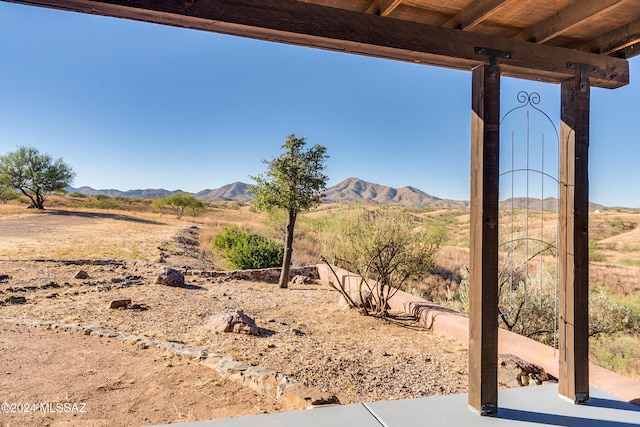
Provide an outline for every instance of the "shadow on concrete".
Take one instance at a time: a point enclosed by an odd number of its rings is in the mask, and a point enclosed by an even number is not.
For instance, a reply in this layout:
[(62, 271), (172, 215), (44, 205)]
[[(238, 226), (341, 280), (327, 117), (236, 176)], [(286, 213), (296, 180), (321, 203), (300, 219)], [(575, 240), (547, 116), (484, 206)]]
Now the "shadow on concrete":
[(632, 402), (626, 402), (618, 400), (609, 399), (590, 396), (587, 406), (594, 407), (611, 409), (632, 411), (633, 412), (640, 412), (640, 406), (638, 406)]
[(500, 408), (498, 414), (497, 419), (501, 419), (531, 423), (535, 423), (541, 425), (562, 426), (571, 427), (638, 427), (639, 424), (620, 421), (611, 421), (600, 419), (579, 417), (555, 414), (551, 414), (522, 410), (507, 408)]

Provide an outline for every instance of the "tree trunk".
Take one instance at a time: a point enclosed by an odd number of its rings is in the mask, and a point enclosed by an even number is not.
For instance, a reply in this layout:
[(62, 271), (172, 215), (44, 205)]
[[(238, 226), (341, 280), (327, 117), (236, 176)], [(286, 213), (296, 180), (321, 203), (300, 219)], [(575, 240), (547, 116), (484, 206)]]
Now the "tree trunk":
[(44, 206), (45, 196), (41, 193), (38, 191), (36, 191), (36, 208), (40, 210), (44, 210)]
[(289, 210), (288, 222), (286, 228), (286, 232), (284, 254), (283, 261), (279, 283), (280, 288), (287, 288), (289, 280), (289, 274), (293, 249), (292, 247), (294, 235), (294, 230), (296, 218), (296, 213)]

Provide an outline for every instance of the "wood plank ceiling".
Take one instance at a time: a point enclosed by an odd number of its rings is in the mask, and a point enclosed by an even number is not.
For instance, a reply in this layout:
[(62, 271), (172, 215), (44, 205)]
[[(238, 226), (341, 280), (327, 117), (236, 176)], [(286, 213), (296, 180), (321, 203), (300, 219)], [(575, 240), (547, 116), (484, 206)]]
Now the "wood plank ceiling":
[(634, 0), (440, 0), (302, 0), (306, 2), (356, 11), (465, 31), (498, 36), (541, 44), (545, 44), (626, 58), (640, 54), (640, 1)]
[[(32, 5), (126, 18), (248, 37), (467, 70), (483, 63), (498, 62), (504, 75), (556, 83), (581, 73), (595, 86), (613, 88), (628, 84), (628, 58), (640, 54), (640, 0), (269, 0), (3, 0)], [(590, 67), (571, 67), (568, 63), (586, 65)]]

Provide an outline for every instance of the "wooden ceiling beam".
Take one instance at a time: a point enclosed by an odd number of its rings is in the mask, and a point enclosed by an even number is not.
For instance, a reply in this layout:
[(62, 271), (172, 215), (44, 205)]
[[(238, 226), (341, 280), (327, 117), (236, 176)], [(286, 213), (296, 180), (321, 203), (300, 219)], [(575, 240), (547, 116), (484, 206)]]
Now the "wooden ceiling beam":
[(380, 0), (372, 0), (370, 4), (365, 11), (365, 13), (370, 14), (379, 14), (380, 10)]
[[(590, 52), (601, 54), (612, 55), (616, 56), (617, 53), (626, 49), (627, 48), (640, 42), (640, 19), (639, 19), (599, 37), (578, 47), (578, 49)], [(640, 52), (634, 52), (634, 56), (640, 53)]]
[(622, 4), (625, 0), (581, 0), (573, 3), (564, 9), (559, 11), (550, 17), (527, 29), (518, 34), (514, 38), (520, 40), (538, 43), (544, 43), (570, 30), (576, 26), (582, 24), (586, 21), (591, 21), (596, 20), (603, 15)]
[(640, 42), (639, 42), (632, 45), (626, 47), (616, 52), (615, 57), (628, 59), (640, 55)]
[(380, 15), (383, 16), (387, 16), (393, 12), (402, 2), (402, 0), (380, 0)]
[(442, 25), (444, 28), (455, 28), (469, 31), (476, 27), (476, 26), (502, 10), (515, 0), (476, 0)]
[(587, 75), (592, 86), (610, 88), (620, 87), (629, 83), (629, 63), (623, 59), (553, 46), (541, 45), (500, 37), (456, 30), (291, 0), (267, 2), (263, 0), (178, 0), (169, 1), (148, 0), (8, 0), (18, 3), (124, 18), (291, 44), (451, 68), (469, 70), (481, 64), (489, 63), (489, 56), (478, 52), (478, 48), (509, 53), (511, 59), (498, 59), (502, 75), (556, 83), (577, 75), (580, 71), (568, 68), (568, 62), (597, 67), (597, 71)]

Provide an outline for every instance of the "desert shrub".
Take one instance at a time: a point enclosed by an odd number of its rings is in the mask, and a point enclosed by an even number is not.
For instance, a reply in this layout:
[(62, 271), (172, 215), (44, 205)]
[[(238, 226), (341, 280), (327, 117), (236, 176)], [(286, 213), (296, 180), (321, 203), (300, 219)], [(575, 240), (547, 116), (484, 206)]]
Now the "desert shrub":
[(635, 229), (635, 223), (629, 221), (625, 221), (618, 217), (616, 217), (611, 220), (607, 221), (609, 228), (609, 235), (615, 235), (619, 234)]
[(224, 258), (228, 260), (234, 268), (241, 269), (253, 269), (275, 267), (282, 265), (284, 250), (283, 244), (262, 235), (249, 232), (237, 225), (223, 227), (220, 232), (215, 235), (212, 240), (212, 247), (217, 250), (221, 251)]
[(604, 253), (600, 252), (598, 247), (594, 239), (589, 239), (588, 250), (589, 261), (592, 262), (605, 262), (606, 260), (606, 256)]
[(636, 333), (640, 333), (640, 316), (632, 308), (625, 304), (615, 301), (611, 294), (603, 288), (598, 288), (591, 291), (589, 299), (589, 312), (590, 336), (603, 335), (611, 335), (619, 332)]
[(109, 196), (105, 194), (96, 194), (95, 197), (98, 200), (105, 200), (110, 199), (110, 196)]
[(640, 245), (636, 244), (631, 244), (627, 242), (624, 242), (620, 250), (624, 252), (631, 252), (640, 251)]
[[(372, 210), (360, 206), (352, 209), (342, 210), (326, 220), (321, 229), (320, 238), (323, 248), (323, 253), (328, 262), (346, 269), (359, 275), (362, 279), (360, 287), (360, 301), (370, 300), (369, 307), (363, 307), (366, 312), (383, 317), (387, 315), (387, 302), (405, 283), (409, 278), (427, 273), (435, 266), (435, 258), (446, 235), (442, 228), (435, 229), (420, 227), (414, 216), (399, 209), (383, 208)], [(346, 299), (353, 305), (349, 298), (345, 295)]]
[[(556, 327), (554, 316), (556, 301), (556, 289), (555, 276), (549, 270), (544, 269), (528, 276), (526, 282), (522, 276), (514, 283), (507, 286), (499, 286), (499, 326), (527, 337), (535, 339), (548, 345), (553, 344)], [(610, 294), (600, 287), (595, 287), (590, 290), (589, 303), (589, 333), (590, 337), (603, 336), (611, 336), (618, 333), (640, 333), (640, 316), (632, 308), (615, 300)], [(447, 296), (447, 299), (438, 302), (457, 311), (468, 313), (469, 303), (469, 279), (468, 268), (464, 266), (461, 270), (461, 282), (456, 291)]]
[(70, 197), (81, 198), (85, 198), (89, 197), (85, 194), (77, 192), (73, 192), (69, 194)]
[(612, 370), (621, 374), (627, 376), (640, 380), (640, 336), (636, 335), (617, 335), (613, 337), (609, 336), (603, 336), (590, 340), (590, 360), (597, 365)]

